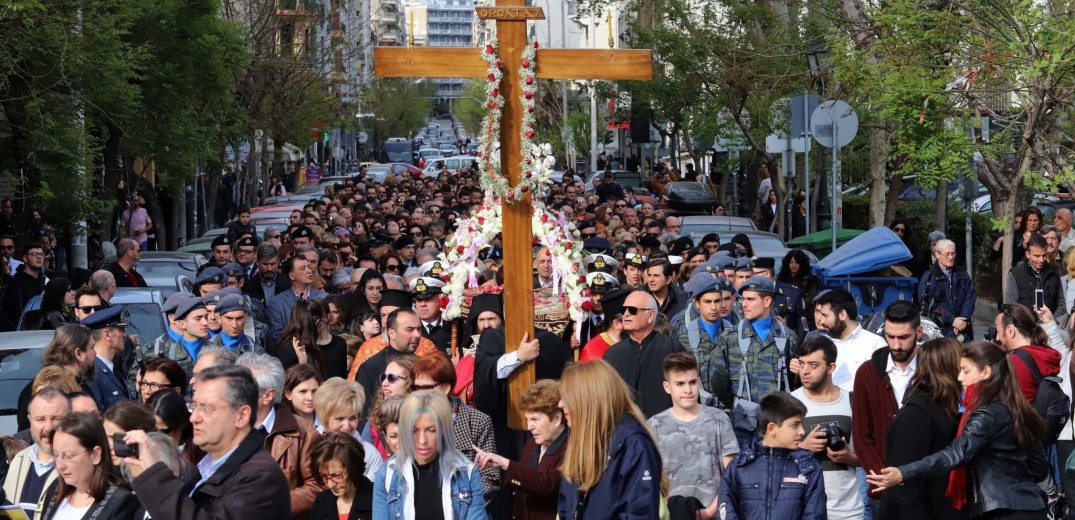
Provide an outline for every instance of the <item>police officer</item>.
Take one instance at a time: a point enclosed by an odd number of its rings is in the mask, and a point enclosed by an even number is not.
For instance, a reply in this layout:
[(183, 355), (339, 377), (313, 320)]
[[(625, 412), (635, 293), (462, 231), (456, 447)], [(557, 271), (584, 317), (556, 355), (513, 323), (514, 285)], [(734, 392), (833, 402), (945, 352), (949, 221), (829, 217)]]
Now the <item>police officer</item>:
[(122, 376), (115, 372), (114, 359), (124, 350), (125, 328), (128, 324), (123, 317), (123, 305), (117, 305), (93, 313), (82, 320), (81, 324), (91, 329), (95, 344), (96, 357), (95, 362), (95, 377), (86, 384), (87, 390), (97, 404), (99, 410), (103, 411), (118, 402), (131, 399), (130, 390)]
[(312, 230), (308, 227), (304, 225), (300, 225), (292, 231), (290, 237), (292, 245), (297, 249), (305, 245), (315, 246), (315, 236)]
[(623, 286), (626, 288), (643, 290), (645, 285), (644, 275), (648, 265), (648, 257), (637, 253), (626, 253), (623, 272)]
[(248, 236), (238, 240), (235, 245), (235, 262), (241, 267), (244, 280), (248, 280), (256, 274), (257, 268), (257, 251), (258, 243), (256, 238)]
[(232, 249), (233, 243), (233, 239), (225, 235), (219, 235), (211, 242), (211, 259), (206, 265), (210, 267), (220, 267), (227, 263), (231, 262), (233, 258)]
[(239, 355), (249, 352), (265, 353), (271, 350), (269, 344), (271, 333), (267, 325), (261, 323), (257, 323), (249, 317), (247, 302), (240, 294), (225, 294), (214, 304), (222, 327), (220, 333), (210, 339), (208, 344), (227, 348)]
[[(222, 267), (227, 287), (234, 289), (244, 296), (247, 302), (247, 307), (251, 317), (260, 323), (268, 323), (268, 318), (267, 309), (262, 302), (254, 300), (244, 293), (244, 288), (247, 282), (242, 266), (237, 263), (229, 263)], [(249, 283), (257, 283), (255, 280)]]

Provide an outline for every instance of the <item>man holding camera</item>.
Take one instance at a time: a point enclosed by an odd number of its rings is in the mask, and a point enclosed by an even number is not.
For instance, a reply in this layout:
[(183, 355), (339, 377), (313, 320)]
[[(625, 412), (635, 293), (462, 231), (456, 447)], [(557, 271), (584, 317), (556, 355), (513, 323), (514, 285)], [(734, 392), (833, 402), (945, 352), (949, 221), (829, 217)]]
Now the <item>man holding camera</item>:
[(858, 520), (863, 517), (864, 505), (855, 468), (858, 464), (857, 457), (851, 452), (850, 445), (852, 411), (850, 393), (833, 383), (832, 376), (836, 369), (837, 347), (829, 337), (818, 335), (804, 341), (799, 352), (801, 388), (791, 393), (806, 406), (807, 412), (803, 422), (803, 429), (809, 432), (799, 447), (815, 452), (815, 458), (822, 464), (827, 502), (828, 518), (834, 520)]

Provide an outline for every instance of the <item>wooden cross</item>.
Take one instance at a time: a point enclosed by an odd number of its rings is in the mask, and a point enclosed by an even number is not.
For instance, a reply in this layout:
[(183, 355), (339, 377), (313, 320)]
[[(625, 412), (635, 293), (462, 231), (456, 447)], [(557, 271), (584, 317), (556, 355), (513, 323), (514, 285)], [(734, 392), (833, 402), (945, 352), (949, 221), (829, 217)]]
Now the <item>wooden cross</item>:
[[(497, 0), (496, 6), (476, 8), (478, 19), (495, 21), (499, 56), (504, 65), (501, 91), (505, 101), (500, 127), (501, 171), (513, 186), (519, 183), (521, 176), (520, 161), (522, 154), (519, 136), (523, 113), (519, 72), (522, 51), (527, 44), (527, 20), (546, 18), (541, 8), (524, 6), (524, 0)], [(504, 297), (506, 352), (516, 351), (524, 334), (534, 338), (534, 325), (531, 202), (528, 193), (525, 198), (510, 204), (505, 201), (503, 211)], [(651, 50), (538, 49), (536, 71), (538, 77), (549, 79), (652, 80)], [(478, 48), (452, 47), (417, 48), (409, 47), (375, 47), (374, 52), (375, 74), (380, 77), (445, 77), (482, 78), (486, 76), (488, 63), (482, 59)], [(509, 427), (522, 430), (526, 428), (525, 418), (518, 405), (518, 397), (535, 379), (534, 363), (528, 363), (515, 371), (509, 380)]]

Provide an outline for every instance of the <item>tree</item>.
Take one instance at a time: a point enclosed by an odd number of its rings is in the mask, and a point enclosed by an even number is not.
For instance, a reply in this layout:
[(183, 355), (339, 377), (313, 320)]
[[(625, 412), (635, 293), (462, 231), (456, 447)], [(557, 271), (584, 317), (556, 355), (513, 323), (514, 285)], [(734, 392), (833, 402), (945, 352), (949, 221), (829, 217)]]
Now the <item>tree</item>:
[(485, 92), (484, 87), (487, 82), (476, 80), (471, 80), (465, 86), (463, 90), (463, 97), (455, 100), (454, 107), (454, 113), (459, 119), (462, 124), (465, 131), (475, 139), (479, 136), (481, 131), (480, 126), (487, 109), (481, 104), (485, 99)]
[(433, 82), (394, 78), (378, 78), (370, 82), (362, 95), (363, 102), (374, 108), (376, 116), (369, 124), (378, 145), (388, 138), (397, 137), (408, 137), (424, 126), (432, 107), (432, 99), (436, 92), (436, 86)]

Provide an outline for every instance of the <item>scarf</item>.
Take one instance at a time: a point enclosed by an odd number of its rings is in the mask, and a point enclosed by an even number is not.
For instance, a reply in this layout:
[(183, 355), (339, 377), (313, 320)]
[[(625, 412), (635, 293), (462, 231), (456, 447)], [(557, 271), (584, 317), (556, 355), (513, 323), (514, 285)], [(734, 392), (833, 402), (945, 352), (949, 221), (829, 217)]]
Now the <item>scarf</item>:
[(192, 359), (196, 360), (199, 352), (201, 348), (204, 344), (206, 340), (200, 339), (193, 341), (189, 341), (184, 338), (180, 338), (180, 344), (185, 348)]
[(712, 323), (708, 322), (703, 319), (699, 318), (698, 322), (701, 328), (707, 333), (709, 337), (711, 342), (715, 342), (718, 335), (719, 335), (721, 322), (720, 323), (719, 317), (717, 322)]
[(226, 333), (220, 332), (219, 335), (222, 345), (230, 350), (234, 351), (242, 345), (243, 341), (244, 334), (241, 333), (239, 336), (233, 338)]
[(770, 316), (766, 318), (754, 320), (751, 324), (760, 339), (763, 343), (768, 340), (773, 324), (773, 318)]
[(368, 428), (372, 439), (372, 443), (376, 448), (378, 450), (379, 454), (383, 461), (387, 461), (390, 456), (387, 451), (387, 445), (382, 438), (380, 433), (374, 426), (372, 422), (368, 422)]
[[(944, 495), (952, 500), (954, 509), (959, 510), (966, 504), (967, 474), (967, 469), (965, 465), (961, 465), (950, 471), (948, 485)], [(966, 410), (960, 420), (958, 428), (957, 437), (961, 436), (963, 432), (968, 419), (975, 410), (974, 405), (977, 397), (978, 385), (976, 384), (968, 387), (964, 397), (963, 405)]]

